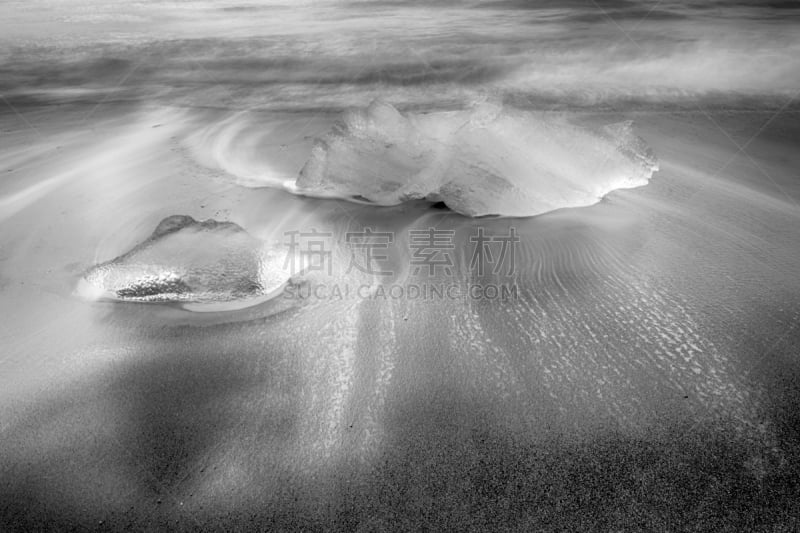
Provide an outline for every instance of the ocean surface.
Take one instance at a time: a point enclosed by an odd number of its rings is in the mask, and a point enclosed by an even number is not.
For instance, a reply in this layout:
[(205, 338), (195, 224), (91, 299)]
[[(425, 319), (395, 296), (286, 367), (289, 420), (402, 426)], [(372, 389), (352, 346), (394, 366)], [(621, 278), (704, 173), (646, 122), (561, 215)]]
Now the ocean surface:
[[(0, 530), (120, 529), (495, 530), (797, 530), (800, 498), (800, 276), (800, 2), (569, 0), (430, 1), (166, 2), (5, 1), (0, 8)], [(410, 167), (422, 177), (451, 176), (434, 191), (406, 186)], [(505, 186), (507, 177), (547, 208), (524, 212), (528, 198)], [(491, 210), (475, 207), (491, 192)], [(297, 188), (300, 174), (315, 190)]]
[(143, 101), (209, 107), (306, 111), (365, 105), (377, 95), (399, 106), (439, 109), (495, 93), (516, 103), (546, 107), (649, 104), (658, 105), (690, 95), (708, 97), (710, 102), (747, 101), (747, 97), (792, 95), (800, 83), (800, 39), (797, 32), (798, 2), (692, 1), (653, 1), (601, 0), (437, 1), (428, 2), (323, 0), (292, 2), (81, 2), (2, 2), (2, 75), (0, 89), (6, 97), (48, 102), (79, 101)]

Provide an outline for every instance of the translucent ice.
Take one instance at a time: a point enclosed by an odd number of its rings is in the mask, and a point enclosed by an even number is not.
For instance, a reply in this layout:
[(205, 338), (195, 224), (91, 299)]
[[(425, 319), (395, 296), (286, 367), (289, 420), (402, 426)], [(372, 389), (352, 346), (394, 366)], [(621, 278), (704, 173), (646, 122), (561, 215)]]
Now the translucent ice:
[(467, 111), (404, 115), (387, 103), (375, 101), (366, 108), (348, 112), (334, 128), (314, 143), (311, 156), (302, 169), (294, 187), (295, 192), (313, 196), (340, 197), (382, 205), (393, 205), (414, 199), (441, 201), (455, 211), (470, 216), (490, 215), (531, 216), (560, 208), (590, 205), (615, 189), (645, 185), (658, 167), (656, 159), (644, 142), (634, 134), (630, 122), (614, 124), (597, 131), (579, 127), (560, 117), (504, 109), (500, 106), (485, 103)]
[(210, 220), (198, 221), (188, 216), (176, 215), (163, 219), (149, 238), (121, 256), (90, 268), (79, 281), (78, 292), (86, 298), (149, 302), (177, 302), (185, 304), (203, 304), (240, 302), (267, 298), (281, 288), (291, 275), (285, 270), (286, 254), (269, 248), (235, 223)]

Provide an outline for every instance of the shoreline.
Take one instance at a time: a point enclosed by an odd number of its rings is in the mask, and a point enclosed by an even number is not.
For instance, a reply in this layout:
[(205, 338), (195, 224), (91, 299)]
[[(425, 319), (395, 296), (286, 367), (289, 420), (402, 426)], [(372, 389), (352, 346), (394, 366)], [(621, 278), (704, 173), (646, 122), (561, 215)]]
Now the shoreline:
[[(5, 133), (0, 172), (14, 164), (14, 179), (3, 183), (2, 197), (55, 175), (68, 176), (6, 217), (0, 241), (0, 289), (5, 316), (0, 385), (0, 426), (8, 444), (0, 462), (0, 477), (9, 481), (0, 493), (10, 504), (0, 518), (29, 528), (41, 525), (99, 527), (217, 527), (224, 523), (245, 527), (346, 528), (360, 523), (420, 525), (425, 515), (437, 526), (500, 523), (519, 528), (535, 524), (631, 526), (613, 513), (620, 509), (642, 529), (707, 523), (734, 526), (790, 524), (796, 505), (792, 487), (800, 456), (794, 347), (800, 343), (800, 282), (795, 275), (800, 259), (798, 157), (792, 147), (800, 132), (794, 112), (773, 119), (753, 142), (748, 141), (775, 113), (712, 115), (722, 132), (705, 116), (640, 115), (637, 127), (663, 164), (646, 187), (613, 192), (593, 207), (560, 210), (528, 219), (470, 219), (413, 205), (379, 208), (301, 198), (269, 190), (243, 188), (187, 159), (172, 139), (200, 118), (166, 120), (145, 139), (137, 132), (158, 123), (146, 116), (140, 124), (106, 106), (59, 151), (37, 145), (38, 134)], [(453, 231), (460, 247), (478, 227), (499, 235), (514, 226), (522, 239), (517, 257), (520, 298), (514, 302), (460, 299), (313, 302), (277, 307), (267, 304), (233, 316), (198, 317), (175, 310), (86, 303), (71, 296), (72, 282), (86, 266), (118, 256), (145, 238), (162, 218), (175, 214), (234, 221), (262, 240), (279, 241), (284, 231), (316, 226), (343, 243), (345, 232), (367, 226), (396, 232), (396, 245), (386, 253), (396, 269), (390, 282), (425, 282), (410, 266), (406, 232), (431, 226)], [(49, 112), (46, 124), (32, 123), (47, 137), (49, 125), (66, 135), (80, 119)], [(490, 284), (498, 279), (471, 273), (468, 255), (454, 257), (454, 269), (467, 280)], [(596, 502), (596, 515), (581, 511), (587, 498)], [(117, 148), (93, 159), (104, 143)], [(727, 136), (748, 147), (743, 156)], [(590, 112), (584, 121), (609, 120)]]

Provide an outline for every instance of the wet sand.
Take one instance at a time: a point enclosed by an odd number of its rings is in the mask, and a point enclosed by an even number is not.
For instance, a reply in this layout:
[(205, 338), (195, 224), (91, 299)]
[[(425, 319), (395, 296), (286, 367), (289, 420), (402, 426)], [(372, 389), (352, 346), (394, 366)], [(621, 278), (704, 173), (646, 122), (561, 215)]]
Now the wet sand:
[[(278, 190), (246, 188), (196, 158), (187, 139), (205, 125), (228, 117), (224, 111), (102, 106), (95, 111), (79, 105), (26, 108), (2, 115), (0, 274), (3, 314), (0, 366), (0, 524), (10, 530), (129, 527), (156, 529), (445, 529), (796, 529), (798, 512), (798, 345), (800, 341), (800, 237), (798, 111), (576, 114), (576, 120), (597, 125), (630, 118), (661, 160), (661, 169), (646, 187), (613, 193), (596, 205), (524, 219), (470, 219), (420, 205), (383, 208), (296, 197)], [(164, 306), (83, 301), (72, 293), (81, 271), (121, 254), (146, 238), (162, 218), (176, 214), (233, 221), (264, 241), (282, 240), (285, 231), (315, 228), (333, 233), (335, 260), (345, 262), (344, 233), (368, 226), (398, 235), (389, 257), (395, 275), (383, 283), (513, 283), (520, 292), (513, 299), (435, 298), (281, 298), (243, 311), (199, 314)], [(515, 228), (520, 237), (513, 277), (474, 276), (467, 255), (458, 255), (453, 278), (425, 278), (409, 269), (407, 229), (453, 229), (459, 251), (479, 227), (497, 236)], [(297, 165), (308, 133), (324, 128), (332, 116), (281, 116), (289, 147), (286, 166)], [(315, 278), (305, 282), (358, 286), (366, 281), (356, 273), (338, 273), (335, 280)]]

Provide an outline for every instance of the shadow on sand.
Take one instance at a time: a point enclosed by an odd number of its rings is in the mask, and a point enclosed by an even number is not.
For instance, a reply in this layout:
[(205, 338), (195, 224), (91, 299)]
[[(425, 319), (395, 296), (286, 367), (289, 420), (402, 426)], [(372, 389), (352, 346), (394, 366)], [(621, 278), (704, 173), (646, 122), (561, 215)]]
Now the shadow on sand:
[(344, 531), (425, 530), (740, 530), (790, 528), (797, 516), (797, 453), (787, 458), (785, 467), (759, 478), (746, 466), (747, 454), (713, 435), (694, 430), (671, 442), (651, 442), (610, 434), (579, 440), (550, 432), (533, 442), (495, 424), (484, 407), (458, 390), (442, 391), (421, 402), (405, 397), (386, 423), (387, 438), (369, 461), (355, 459), (348, 449), (316, 469), (293, 463), (293, 443), (302, 420), (293, 404), (293, 388), (298, 380), (291, 354), (259, 349), (243, 341), (223, 351), (223, 340), (229, 343), (253, 325), (228, 325), (203, 328), (174, 327), (152, 342), (162, 346), (162, 355), (126, 365), (20, 413), (3, 433), (0, 529), (6, 531), (142, 529), (149, 530), (340, 530)]

